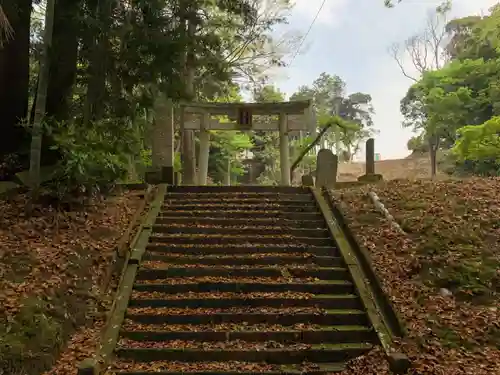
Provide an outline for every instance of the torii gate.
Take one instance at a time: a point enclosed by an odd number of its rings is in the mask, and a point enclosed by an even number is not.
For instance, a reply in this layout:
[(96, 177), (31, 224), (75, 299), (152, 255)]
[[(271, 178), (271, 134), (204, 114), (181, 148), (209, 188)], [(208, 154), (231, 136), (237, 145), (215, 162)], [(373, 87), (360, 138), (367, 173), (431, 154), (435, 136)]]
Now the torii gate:
[[(280, 131), (280, 154), (281, 184), (287, 186), (291, 184), (290, 173), (289, 132), (306, 131), (315, 132), (316, 126), (311, 100), (298, 101), (263, 103), (180, 103), (181, 118), (179, 126), (180, 130), (195, 130), (199, 131), (200, 146), (197, 184), (206, 185), (207, 181), (209, 152), (210, 146), (210, 130), (265, 131)], [(155, 118), (156, 124), (153, 137), (153, 166), (165, 170), (168, 176), (163, 179), (171, 180), (170, 176), (173, 172), (174, 149), (173, 144), (174, 134), (172, 104), (170, 100), (160, 99), (155, 102)], [(274, 120), (262, 122), (253, 122), (253, 116), (278, 116), (278, 121)], [(211, 116), (228, 116), (231, 122), (222, 122)]]

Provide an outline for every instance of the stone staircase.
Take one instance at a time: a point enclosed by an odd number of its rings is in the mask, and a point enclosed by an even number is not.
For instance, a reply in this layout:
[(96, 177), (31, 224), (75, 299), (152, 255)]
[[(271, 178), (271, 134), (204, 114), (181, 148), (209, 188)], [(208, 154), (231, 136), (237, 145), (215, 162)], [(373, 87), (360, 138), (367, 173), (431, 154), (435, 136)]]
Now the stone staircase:
[(341, 372), (347, 361), (370, 350), (378, 341), (343, 259), (310, 190), (306, 188), (278, 187), (186, 187), (169, 187), (141, 261), (109, 373), (135, 375), (158, 374), (323, 374)]

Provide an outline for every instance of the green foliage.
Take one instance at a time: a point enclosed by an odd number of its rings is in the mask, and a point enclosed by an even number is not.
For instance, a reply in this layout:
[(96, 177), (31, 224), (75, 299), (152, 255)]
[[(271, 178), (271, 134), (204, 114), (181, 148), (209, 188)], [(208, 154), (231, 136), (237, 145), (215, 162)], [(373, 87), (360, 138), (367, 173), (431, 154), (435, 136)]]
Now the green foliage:
[(224, 178), (227, 172), (228, 161), (230, 161), (231, 169), (230, 171), (232, 178), (236, 178), (244, 174), (245, 170), (242, 161), (242, 154), (247, 150), (249, 150), (254, 146), (249, 135), (245, 133), (236, 131), (211, 131), (211, 145), (209, 159), (209, 173), (215, 183), (220, 183), (224, 181)]
[[(258, 176), (257, 180), (260, 184), (269, 185), (273, 185), (278, 184), (281, 178), (280, 165), (279, 142), (279, 136), (278, 132), (266, 132), (260, 131), (252, 133), (252, 142), (255, 146), (251, 149), (255, 159), (264, 166), (264, 171)], [(281, 102), (285, 100), (285, 95), (273, 85), (268, 85), (254, 89), (253, 98), (254, 102)], [(259, 120), (266, 121), (271, 120), (265, 117)]]
[(484, 175), (495, 176), (500, 175), (500, 116), (495, 116), (481, 125), (472, 125), (463, 127), (458, 131), (459, 137), (452, 150), (453, 155), (456, 157), (457, 161), (463, 163), (464, 169), (477, 174)]
[[(63, 327), (60, 321), (47, 313), (50, 309), (47, 302), (34, 298), (28, 298), (23, 301), (22, 308), (14, 321), (7, 322), (0, 324), (0, 369), (6, 369), (13, 370), (24, 369), (35, 363), (39, 370), (44, 370), (50, 365), (53, 359), (49, 352), (53, 349), (59, 350), (63, 343)], [(25, 355), (25, 351), (30, 351), (30, 357), (28, 361)]]
[(410, 138), (407, 143), (407, 147), (409, 151), (420, 153), (425, 153), (429, 151), (429, 145), (425, 138), (423, 134), (420, 134), (420, 135)]
[[(245, 169), (242, 163), (243, 155), (245, 151), (250, 150), (253, 146), (250, 136), (246, 132), (232, 131), (211, 131), (210, 136), (209, 175), (214, 183), (222, 183), (228, 171), (228, 162), (230, 162), (230, 169), (231, 179), (236, 179), (245, 173)], [(241, 102), (242, 99), (238, 85), (231, 84), (226, 86), (224, 90), (210, 100), (216, 102)], [(229, 121), (229, 118), (221, 116), (220, 121), (223, 122)]]
[[(499, 52), (500, 6), (492, 7), (491, 14), (485, 17), (468, 17), (452, 20), (447, 24), (446, 29), (450, 37), (446, 50), (452, 60), (439, 70), (424, 72), (420, 80), (411, 87), (401, 102), (401, 111), (405, 117), (404, 126), (411, 127), (421, 133), (422, 140), (431, 140), (435, 148), (449, 148), (453, 146), (453, 151), (447, 159), (452, 159), (457, 172), (474, 173), (484, 175), (498, 175), (498, 143), (496, 137), (497, 116), (500, 116), (500, 56)], [(415, 148), (419, 147), (416, 140), (410, 140), (409, 147)]]
[[(83, 194), (90, 195), (97, 191), (109, 188), (117, 181), (125, 178), (129, 164), (129, 155), (140, 154), (141, 149), (132, 124), (123, 123), (109, 120), (104, 121), (94, 122), (90, 128), (76, 123), (59, 123), (51, 129), (50, 133), (54, 140), (52, 148), (60, 153), (61, 158), (51, 187), (61, 199), (70, 193), (79, 195)], [(147, 152), (142, 155), (147, 159)]]
[(374, 134), (372, 115), (374, 111), (371, 103), (372, 99), (370, 95), (358, 92), (347, 95), (345, 92), (346, 84), (340, 77), (331, 75), (326, 73), (321, 73), (319, 77), (314, 81), (311, 87), (303, 86), (299, 87), (298, 91), (291, 96), (290, 100), (312, 99), (315, 107), (316, 115), (321, 128), (321, 123), (327, 121), (333, 115), (340, 115), (344, 120), (358, 126), (342, 127), (340, 132), (333, 129), (324, 136), (325, 143), (331, 148), (338, 143), (351, 158), (359, 150), (361, 143), (370, 137)]

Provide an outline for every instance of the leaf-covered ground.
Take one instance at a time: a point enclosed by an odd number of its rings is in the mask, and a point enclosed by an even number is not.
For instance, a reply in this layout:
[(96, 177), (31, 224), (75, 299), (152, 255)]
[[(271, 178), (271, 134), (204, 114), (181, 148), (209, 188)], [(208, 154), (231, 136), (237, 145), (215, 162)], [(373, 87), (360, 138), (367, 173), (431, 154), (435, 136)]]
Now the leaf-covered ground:
[(58, 213), (49, 208), (37, 206), (31, 219), (23, 216), (27, 198), (21, 195), (9, 201), (0, 200), (0, 305), (0, 374), (15, 374), (38, 375), (51, 368), (55, 360), (59, 358), (55, 368), (45, 374), (76, 374), (75, 364), (95, 349), (97, 336), (104, 317), (108, 300), (102, 293), (116, 243), (126, 230), (134, 211), (139, 206), (139, 199), (136, 194), (130, 193), (95, 203), (78, 212)]
[[(414, 364), (411, 374), (431, 375), (500, 374), (500, 199), (500, 179), (472, 179), (464, 181), (392, 181), (374, 186), (373, 189), (407, 234), (398, 234), (376, 210), (366, 195), (367, 188), (361, 188), (338, 191), (334, 194), (359, 242), (369, 250), (374, 265), (393, 304), (406, 325), (409, 336), (400, 343), (402, 350), (409, 355)], [(386, 366), (375, 352), (352, 363), (352, 370), (345, 373), (382, 374), (388, 373)]]

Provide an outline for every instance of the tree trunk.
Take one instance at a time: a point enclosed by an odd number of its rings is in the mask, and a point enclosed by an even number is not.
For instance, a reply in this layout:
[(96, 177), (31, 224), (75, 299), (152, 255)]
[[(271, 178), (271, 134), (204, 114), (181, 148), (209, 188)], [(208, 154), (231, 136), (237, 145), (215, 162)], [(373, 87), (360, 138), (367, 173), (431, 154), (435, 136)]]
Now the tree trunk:
[(26, 118), (28, 109), (29, 69), (30, 28), (31, 0), (2, 0), (2, 8), (14, 31), (14, 39), (6, 43), (0, 50), (0, 109), (1, 119), (0, 156), (19, 151), (28, 139), (26, 131), (17, 125)]
[(54, 19), (53, 42), (52, 55), (58, 58), (51, 61), (50, 68), (50, 79), (48, 85), (46, 112), (48, 117), (52, 117), (57, 121), (66, 121), (69, 119), (71, 98), (73, 87), (75, 81), (77, 69), (78, 38), (79, 24), (78, 15), (82, 1), (80, 0), (58, 0), (55, 12)]
[[(192, 14), (193, 10), (192, 7), (186, 9), (181, 17), (181, 19), (187, 20), (186, 31), (186, 50), (185, 57), (186, 61), (185, 66), (185, 92), (189, 101), (195, 98), (194, 86), (195, 64), (195, 57), (192, 44), (192, 40), (195, 29), (195, 24), (193, 23)], [(197, 180), (196, 171), (196, 163), (195, 146), (194, 131), (184, 130), (182, 136), (182, 162), (183, 180), (185, 184), (195, 184)]]
[(429, 138), (429, 147), (431, 166), (431, 178), (435, 178), (437, 174), (437, 152), (439, 148), (439, 138), (435, 136), (433, 136)]
[(45, 18), (44, 42), (43, 49), (40, 61), (40, 71), (38, 80), (37, 97), (35, 107), (35, 111), (34, 120), (32, 128), (32, 132), (31, 153), (29, 174), (33, 197), (36, 197), (40, 183), (40, 167), (42, 140), (42, 121), (45, 114), (47, 92), (50, 68), (50, 60), (54, 18), (55, 0), (47, 0)]
[(99, 28), (94, 30), (95, 39), (91, 47), (91, 53), (89, 67), (89, 81), (85, 100), (83, 121), (87, 126), (92, 121), (96, 121), (102, 119), (104, 112), (104, 108), (106, 89), (106, 75), (108, 68), (108, 64), (109, 60), (107, 56), (109, 52), (109, 19), (112, 12), (113, 1), (98, 1), (95, 7), (95, 13)]

